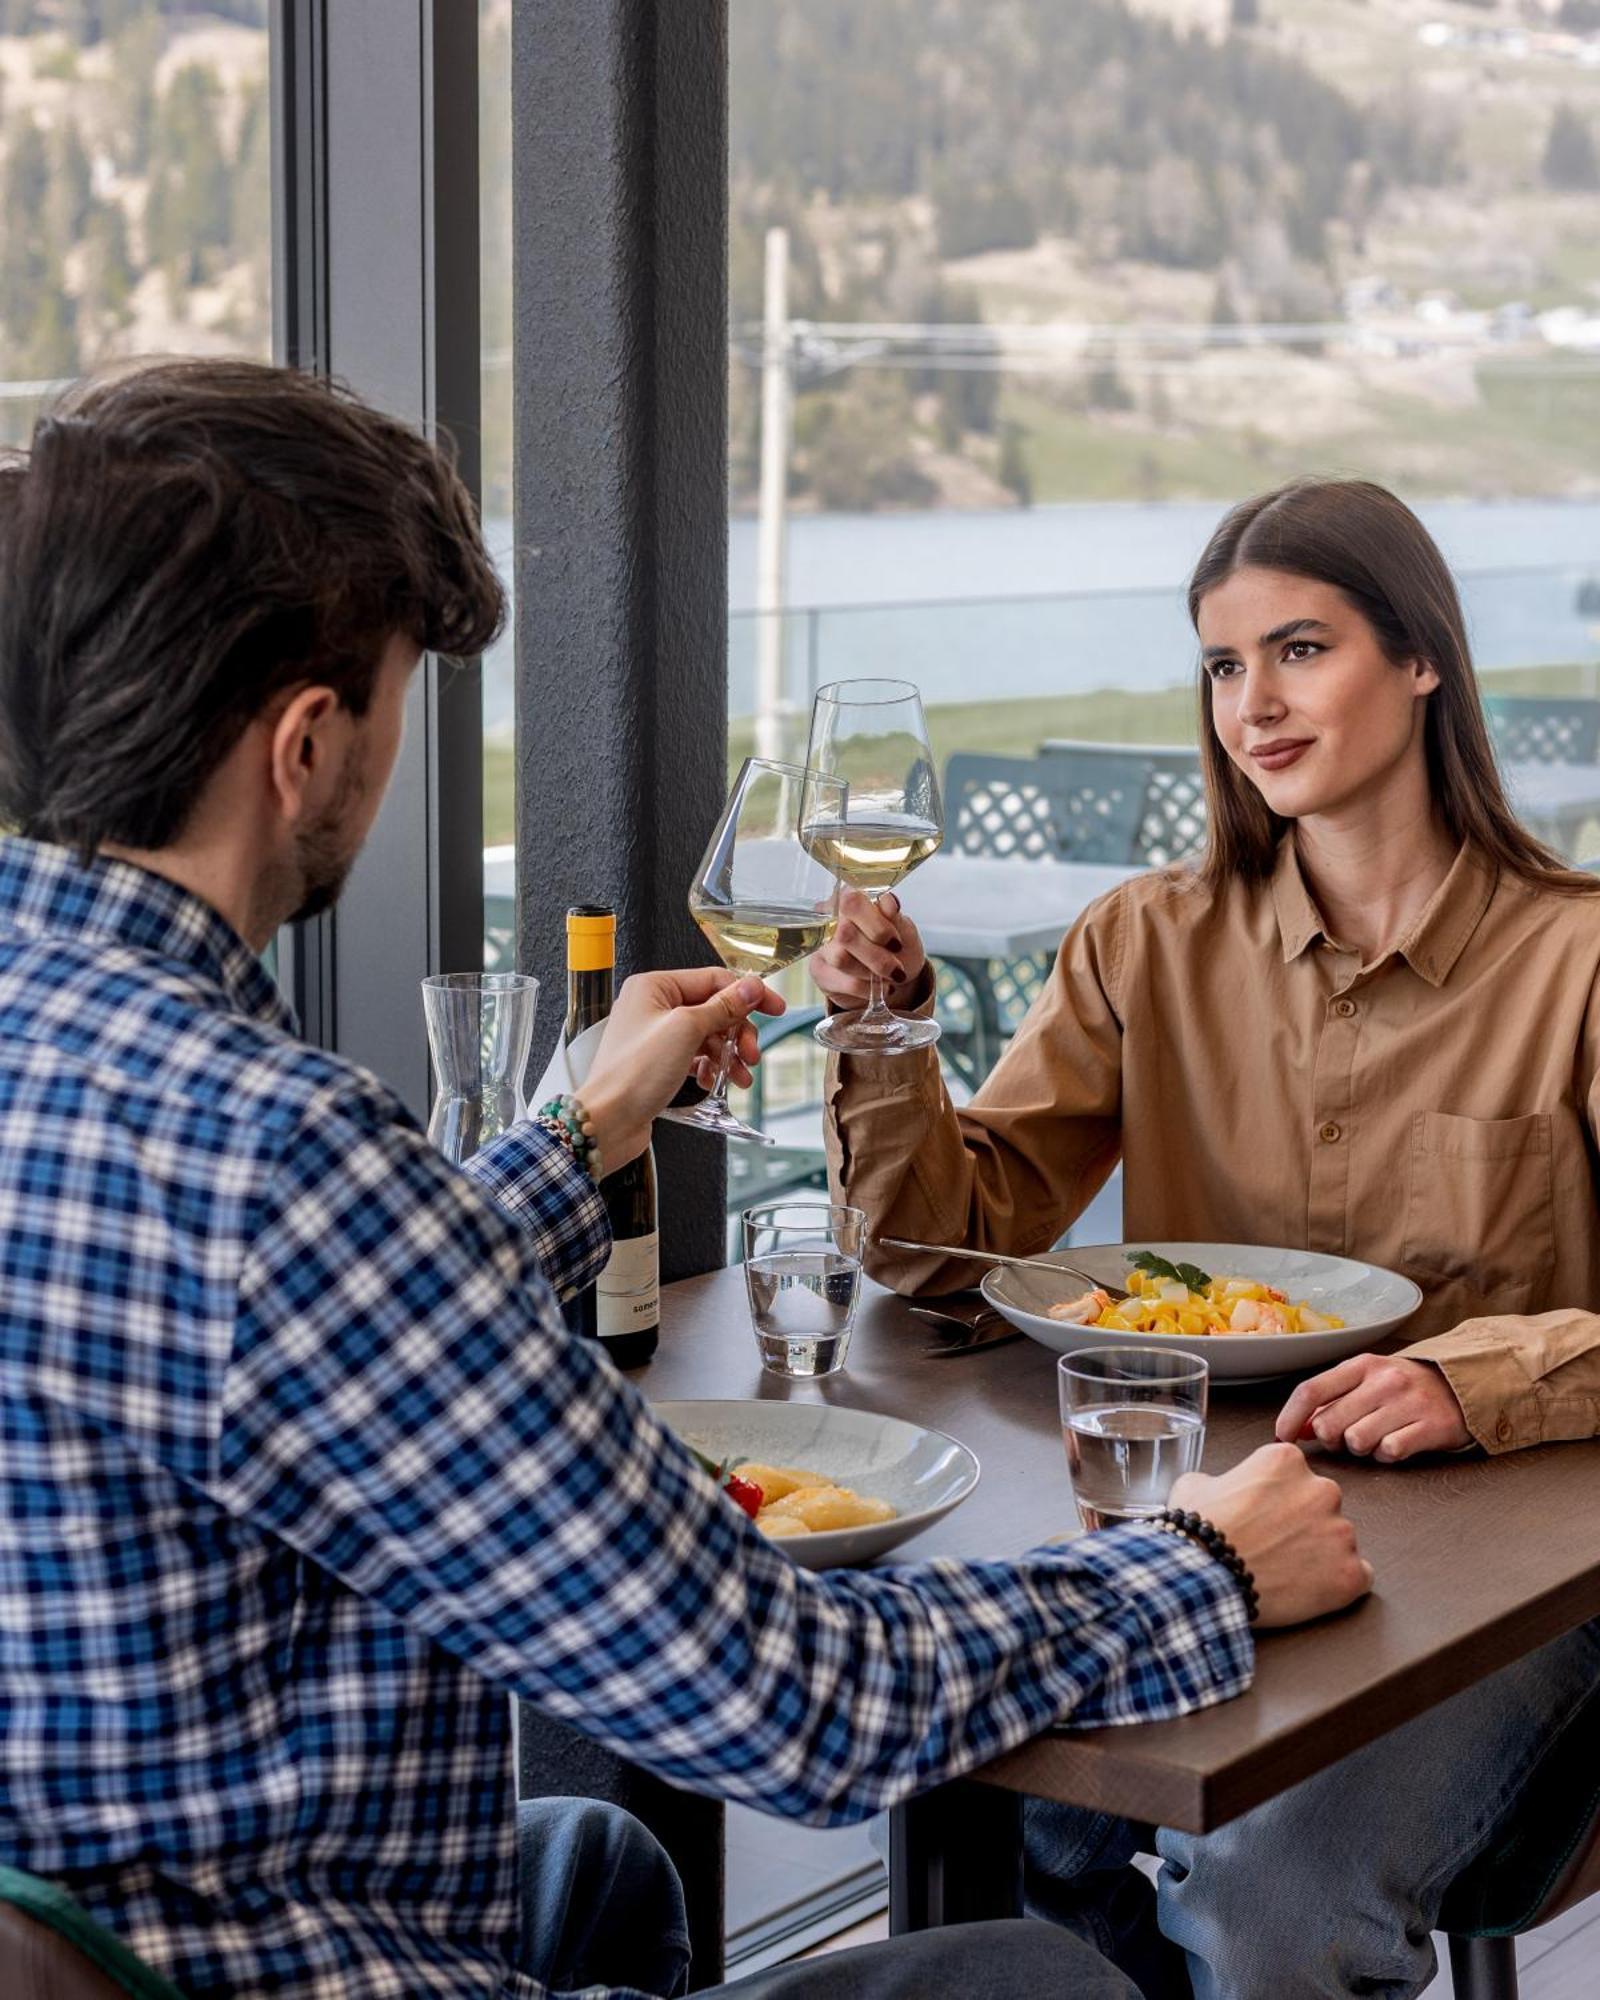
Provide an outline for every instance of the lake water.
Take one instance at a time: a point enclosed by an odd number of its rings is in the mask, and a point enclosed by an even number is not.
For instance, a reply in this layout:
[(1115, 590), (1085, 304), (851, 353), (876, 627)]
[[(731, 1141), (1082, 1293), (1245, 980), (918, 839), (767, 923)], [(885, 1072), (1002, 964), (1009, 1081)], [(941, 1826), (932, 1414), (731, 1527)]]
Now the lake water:
[[(1183, 609), (1182, 584), (1224, 507), (1212, 502), (1063, 505), (991, 512), (795, 516), (790, 524), (785, 693), (802, 708), (817, 681), (863, 674), (892, 674), (916, 681), (930, 702), (1001, 699), (1109, 688), (1151, 689), (1182, 683), (1193, 669), (1193, 638)], [(1441, 502), (1418, 509), (1460, 579), (1478, 665), (1492, 668), (1600, 661), (1600, 618), (1576, 608), (1579, 584), (1600, 576), (1600, 502)], [(755, 522), (738, 518), (729, 524), (730, 714), (751, 713), (755, 680)], [(511, 647), (504, 640), (485, 665), (485, 718), (489, 728), (506, 728), (511, 714)], [(510, 526), (495, 521), (489, 537), (509, 577)]]

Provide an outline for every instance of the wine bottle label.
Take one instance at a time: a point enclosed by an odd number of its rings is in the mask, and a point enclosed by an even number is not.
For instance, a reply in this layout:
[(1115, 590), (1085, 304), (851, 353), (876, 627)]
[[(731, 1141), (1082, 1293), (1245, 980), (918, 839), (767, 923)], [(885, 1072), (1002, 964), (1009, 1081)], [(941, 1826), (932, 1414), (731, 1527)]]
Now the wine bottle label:
[(596, 1285), (596, 1331), (601, 1339), (647, 1330), (660, 1324), (658, 1233), (617, 1240)]

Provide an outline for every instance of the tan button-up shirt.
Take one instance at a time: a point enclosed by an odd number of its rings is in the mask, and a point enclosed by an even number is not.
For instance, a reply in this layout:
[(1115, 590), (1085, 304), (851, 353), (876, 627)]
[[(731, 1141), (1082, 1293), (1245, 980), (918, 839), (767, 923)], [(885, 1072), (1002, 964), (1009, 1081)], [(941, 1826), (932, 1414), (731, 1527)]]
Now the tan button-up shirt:
[[(1052, 1245), (1123, 1158), (1125, 1237), (1255, 1242), (1355, 1256), (1408, 1273), (1425, 1292), (1405, 1352), (1436, 1362), (1454, 1387), (1474, 1436), (1489, 1450), (1600, 1433), (1600, 898), (1554, 893), (1506, 876), (1467, 848), (1397, 949), (1369, 966), (1326, 934), (1287, 839), (1271, 883), (1209, 890), (1183, 867), (1142, 876), (1091, 906), (1064, 940), (1050, 983), (970, 1106), (952, 1107), (933, 1052), (832, 1061), (827, 1090), (827, 1140), (834, 1188), (867, 1211), (874, 1232), (1031, 1255)], [(970, 1265), (872, 1253), (870, 1271), (902, 1291), (941, 1291), (972, 1283)]]

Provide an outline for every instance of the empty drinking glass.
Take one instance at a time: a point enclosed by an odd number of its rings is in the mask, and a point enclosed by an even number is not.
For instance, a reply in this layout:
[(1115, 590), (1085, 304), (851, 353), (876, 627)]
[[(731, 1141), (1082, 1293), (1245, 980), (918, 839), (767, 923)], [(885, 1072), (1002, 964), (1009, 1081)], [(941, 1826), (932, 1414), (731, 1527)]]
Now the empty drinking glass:
[(1059, 1405), (1066, 1453), (1080, 1520), (1090, 1530), (1159, 1514), (1167, 1503), (1173, 1484), (1182, 1474), (1199, 1469), (1204, 1442), (1208, 1381), (1208, 1363), (1193, 1355), (1122, 1347), (1084, 1349), (1059, 1358)]
[(432, 975), (422, 981), (426, 1026), (437, 1091), (428, 1126), (428, 1137), (451, 1161), (460, 1164), (528, 1113), (522, 1086), (531, 1046), (538, 992), (537, 978), (518, 973)]
[(753, 1324), (764, 1369), (793, 1380), (825, 1376), (844, 1368), (859, 1292), (865, 1217), (860, 1209), (835, 1203), (772, 1203), (746, 1210), (742, 1216), (746, 1283)]

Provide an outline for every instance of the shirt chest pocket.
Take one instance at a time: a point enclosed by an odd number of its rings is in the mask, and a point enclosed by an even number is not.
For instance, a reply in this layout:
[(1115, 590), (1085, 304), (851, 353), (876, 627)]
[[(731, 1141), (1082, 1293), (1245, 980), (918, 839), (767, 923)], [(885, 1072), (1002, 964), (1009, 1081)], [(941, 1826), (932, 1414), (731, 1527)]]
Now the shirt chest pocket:
[(1554, 1219), (1551, 1116), (1541, 1113), (1512, 1119), (1480, 1120), (1439, 1112), (1418, 1112), (1413, 1116), (1404, 1263), (1416, 1273), (1459, 1282), (1504, 1310), (1528, 1310), (1546, 1287), (1554, 1255)]

